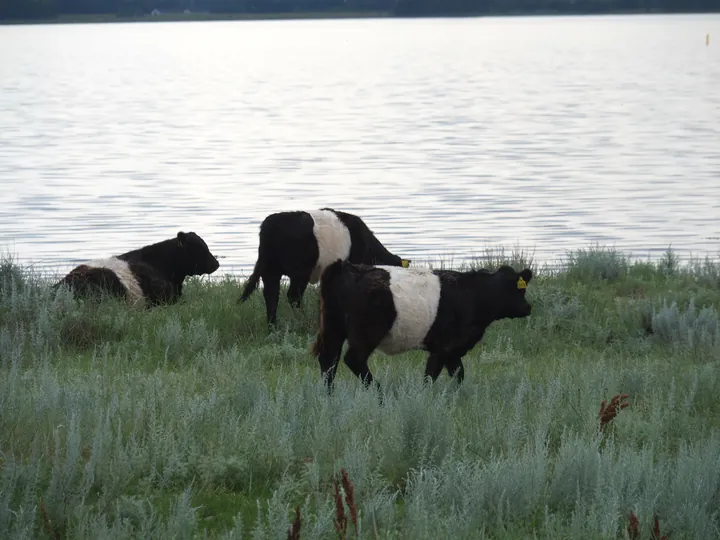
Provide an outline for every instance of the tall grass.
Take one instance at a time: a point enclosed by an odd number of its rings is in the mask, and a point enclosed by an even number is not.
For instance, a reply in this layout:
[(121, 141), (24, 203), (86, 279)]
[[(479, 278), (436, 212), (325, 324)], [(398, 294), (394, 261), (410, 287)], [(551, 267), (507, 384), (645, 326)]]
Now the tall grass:
[[(302, 310), (294, 313), (282, 300), (279, 330), (268, 334), (261, 294), (238, 306), (239, 284), (232, 276), (211, 284), (191, 280), (179, 305), (135, 311), (118, 301), (83, 302), (65, 290), (52, 291), (48, 280), (8, 259), (0, 261), (0, 538), (220, 538), (285, 539), (294, 520), (301, 516), (300, 538), (338, 538), (338, 496), (347, 501), (347, 487), (335, 487), (343, 468), (351, 480), (359, 538), (626, 538), (633, 512), (639, 538), (651, 538), (654, 516), (673, 539), (712, 539), (720, 535), (720, 267), (716, 261), (635, 262), (612, 249), (595, 247), (570, 254), (562, 268), (539, 269), (527, 292), (535, 307), (530, 319), (497, 322), (465, 360), (467, 378), (459, 389), (444, 375), (433, 386), (422, 383), (424, 353), (410, 353), (390, 358), (376, 352), (370, 365), (383, 384), (383, 402), (341, 365), (332, 397), (325, 393), (318, 366), (308, 353), (317, 318), (317, 292), (309, 289)], [(626, 392), (629, 405), (601, 430), (598, 413), (601, 401)], [(529, 256), (516, 251), (477, 262), (484, 266), (533, 264)], [(355, 523), (345, 523), (346, 538), (355, 537)]]

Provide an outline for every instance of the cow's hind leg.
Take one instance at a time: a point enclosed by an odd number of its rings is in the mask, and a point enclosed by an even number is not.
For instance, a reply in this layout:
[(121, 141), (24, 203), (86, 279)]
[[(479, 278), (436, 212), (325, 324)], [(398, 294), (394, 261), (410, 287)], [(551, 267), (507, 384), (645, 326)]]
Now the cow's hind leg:
[(390, 330), (394, 321), (395, 313), (381, 312), (373, 313), (371, 317), (362, 317), (363, 324), (350, 324), (350, 329), (348, 333), (348, 342), (349, 346), (344, 358), (346, 364), (356, 376), (360, 378), (367, 389), (373, 381), (379, 393), (380, 385), (374, 378), (368, 366), (368, 360), (370, 356)]
[(262, 276), (263, 282), (263, 293), (266, 305), (267, 319), (268, 324), (273, 326), (276, 324), (277, 316), (277, 310), (279, 299), (281, 275), (279, 274), (266, 274)]
[(356, 345), (351, 345), (348, 349), (345, 355), (344, 362), (350, 369), (363, 383), (366, 388), (370, 386), (374, 380), (376, 388), (379, 390), (379, 383), (374, 378), (368, 366), (367, 362), (374, 349), (364, 345), (360, 346)]
[(464, 377), (464, 367), (462, 361), (462, 357), (456, 356), (452, 357), (445, 362), (445, 367), (450, 377), (455, 377), (458, 385), (462, 384)]
[(290, 277), (290, 282), (287, 294), (287, 298), (290, 305), (295, 309), (300, 308), (303, 296), (309, 282), (309, 276), (301, 276), (295, 275)]
[(442, 370), (445, 364), (443, 359), (441, 355), (434, 353), (430, 353), (427, 360), (425, 371), (425, 376), (426, 380), (428, 379), (432, 382), (436, 381)]
[(345, 332), (343, 328), (338, 325), (333, 327), (327, 326), (323, 333), (322, 343), (319, 349), (318, 359), (320, 366), (321, 374), (325, 379), (328, 393), (332, 393), (335, 375), (345, 339)]

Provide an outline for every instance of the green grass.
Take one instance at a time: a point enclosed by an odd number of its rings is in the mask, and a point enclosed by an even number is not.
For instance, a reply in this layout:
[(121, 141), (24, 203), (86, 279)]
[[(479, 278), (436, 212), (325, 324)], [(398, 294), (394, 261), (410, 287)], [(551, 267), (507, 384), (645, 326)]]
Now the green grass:
[[(590, 539), (625, 538), (630, 511), (639, 516), (640, 538), (649, 539), (654, 514), (673, 539), (717, 539), (720, 529), (720, 265), (717, 261), (681, 261), (671, 252), (659, 262), (634, 261), (614, 250), (597, 246), (569, 254), (561, 268), (539, 268), (527, 291), (535, 309), (530, 319), (496, 322), (465, 360), (466, 380), (458, 390), (444, 373), (434, 386), (423, 386), (424, 354), (372, 355), (371, 368), (383, 387), (383, 403), (340, 365), (334, 395), (326, 395), (317, 363), (309, 354), (317, 318), (317, 291), (308, 290), (302, 311), (293, 313), (282, 298), (279, 331), (268, 334), (261, 292), (237, 306), (241, 283), (232, 278), (190, 281), (179, 305), (136, 311), (115, 300), (82, 303), (65, 290), (53, 295), (48, 280), (6, 257), (0, 264), (0, 538), (144, 538), (220, 538), (285, 539), (297, 505), (302, 513), (301, 539), (336, 538), (333, 478), (343, 468), (354, 484), (361, 538), (437, 539), (504, 538)], [(627, 392), (628, 406), (599, 434), (597, 415), (601, 400)], [(505, 260), (533, 264), (526, 253), (489, 253), (476, 264), (493, 268)]]

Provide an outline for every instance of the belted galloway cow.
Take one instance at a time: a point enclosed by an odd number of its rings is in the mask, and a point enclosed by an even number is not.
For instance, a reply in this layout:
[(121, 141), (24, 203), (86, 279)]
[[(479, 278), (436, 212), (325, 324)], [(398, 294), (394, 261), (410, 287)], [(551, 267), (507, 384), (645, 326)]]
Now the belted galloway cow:
[(379, 241), (361, 218), (356, 215), (328, 208), (318, 210), (278, 212), (267, 216), (261, 224), (259, 236), (258, 258), (253, 270), (244, 287), (239, 302), (244, 302), (256, 289), (262, 278), (268, 325), (276, 325), (281, 277), (288, 276), (290, 280), (287, 297), (292, 308), (299, 308), (307, 285), (317, 283), (323, 271), (329, 264), (338, 259), (358, 263), (408, 267), (411, 261), (392, 253)]
[(54, 287), (65, 285), (72, 289), (77, 296), (95, 296), (102, 294), (126, 298), (131, 305), (146, 306), (174, 303), (181, 297), (183, 284), (186, 277), (214, 273), (219, 267), (219, 261), (210, 251), (205, 241), (194, 232), (178, 232), (175, 237), (109, 258), (91, 260), (74, 268), (61, 280)]
[(463, 356), (480, 341), (491, 322), (507, 318), (522, 318), (530, 315), (531, 307), (526, 298), (526, 289), (533, 275), (529, 267), (517, 273), (511, 266), (502, 266), (493, 272), (484, 269), (468, 271), (409, 269), (387, 266), (369, 266), (338, 260), (327, 267), (322, 276), (320, 286), (320, 326), (313, 348), (329, 390), (331, 390), (344, 342), (349, 342), (343, 362), (368, 386), (374, 379), (368, 367), (368, 359), (376, 348), (390, 356), (412, 350), (423, 350), (429, 352), (424, 374), (434, 382), (444, 368), (461, 383), (464, 377)]

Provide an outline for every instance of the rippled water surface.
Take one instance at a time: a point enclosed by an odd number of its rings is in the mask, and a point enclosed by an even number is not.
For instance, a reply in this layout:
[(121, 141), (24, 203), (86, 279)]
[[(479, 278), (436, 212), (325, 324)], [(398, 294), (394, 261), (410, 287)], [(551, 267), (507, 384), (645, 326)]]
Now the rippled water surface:
[(597, 242), (614, 245), (640, 256), (654, 255), (668, 247), (701, 255), (720, 252), (720, 15), (669, 16), (233, 22), (28, 26), (0, 27), (0, 249), (16, 254), (21, 261), (63, 270), (83, 259), (119, 253), (192, 229), (205, 238), (227, 271), (247, 273), (256, 258), (258, 225), (266, 214), (280, 210), (330, 206), (360, 214), (389, 249), (415, 260), (464, 257), (498, 244), (533, 249), (538, 260)]

